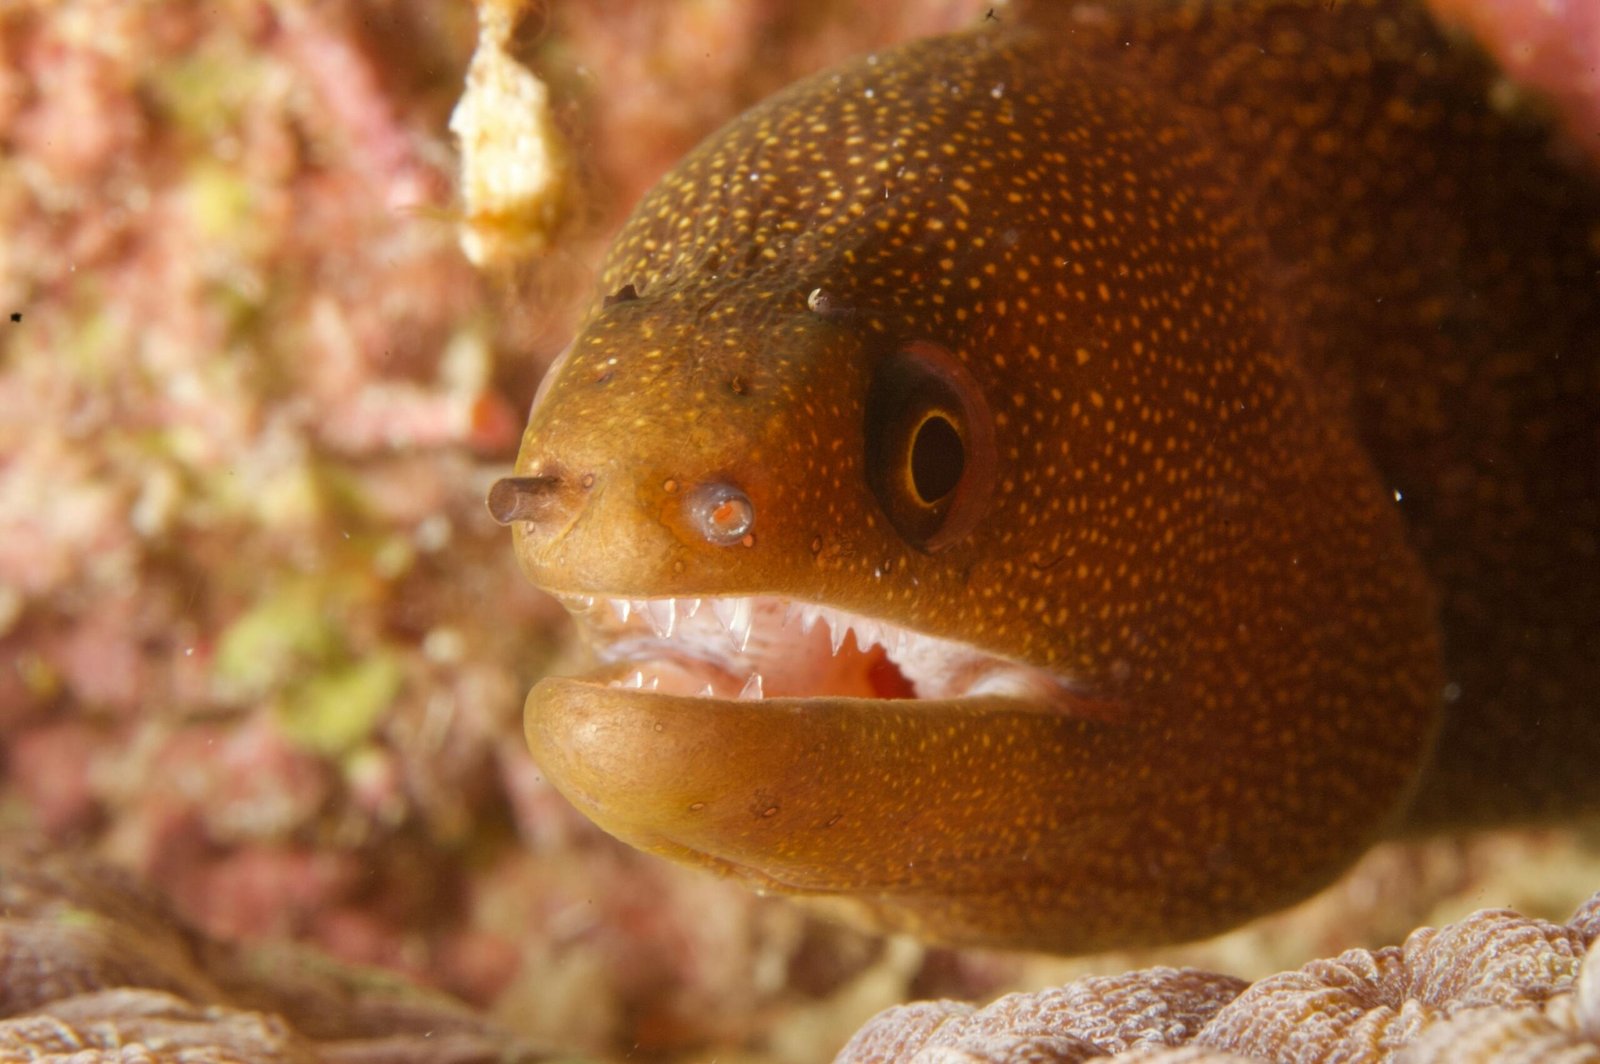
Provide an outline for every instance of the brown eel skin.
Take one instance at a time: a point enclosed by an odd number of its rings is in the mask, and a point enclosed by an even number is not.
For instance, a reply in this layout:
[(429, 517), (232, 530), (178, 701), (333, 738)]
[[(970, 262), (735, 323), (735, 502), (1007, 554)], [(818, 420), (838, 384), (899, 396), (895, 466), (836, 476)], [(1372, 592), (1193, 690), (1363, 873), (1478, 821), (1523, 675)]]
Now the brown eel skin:
[(1523, 107), (1494, 106), (1495, 73), (1479, 53), (1400, 0), (1084, 0), (1004, 9), (965, 33), (890, 50), (793, 86), (716, 132), (648, 193), (609, 252), (595, 305), (536, 399), (516, 469), (489, 496), (532, 579), (568, 604), (600, 658), (589, 676), (541, 681), (528, 698), (527, 735), (542, 770), (585, 814), (626, 842), (878, 926), (947, 941), (1077, 952), (1201, 937), (1308, 895), (1384, 833), (1590, 809), (1600, 788), (1600, 736), (1590, 720), (1600, 684), (1600, 195)]

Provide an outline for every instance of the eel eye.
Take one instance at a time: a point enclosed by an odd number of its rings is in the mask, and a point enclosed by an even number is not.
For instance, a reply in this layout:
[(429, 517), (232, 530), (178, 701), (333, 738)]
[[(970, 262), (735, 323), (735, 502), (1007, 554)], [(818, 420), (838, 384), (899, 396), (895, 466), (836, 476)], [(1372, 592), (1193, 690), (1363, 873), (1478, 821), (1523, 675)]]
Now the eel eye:
[(912, 491), (924, 506), (933, 506), (948, 496), (960, 483), (966, 462), (965, 445), (959, 432), (942, 411), (930, 411), (914, 431), (910, 457), (910, 483)]
[(980, 389), (965, 368), (946, 350), (931, 343), (913, 342), (875, 366), (866, 404), (866, 471), (868, 483), (894, 528), (916, 548), (933, 553), (954, 543), (971, 530), (986, 509), (994, 478), (995, 450), (992, 419)]

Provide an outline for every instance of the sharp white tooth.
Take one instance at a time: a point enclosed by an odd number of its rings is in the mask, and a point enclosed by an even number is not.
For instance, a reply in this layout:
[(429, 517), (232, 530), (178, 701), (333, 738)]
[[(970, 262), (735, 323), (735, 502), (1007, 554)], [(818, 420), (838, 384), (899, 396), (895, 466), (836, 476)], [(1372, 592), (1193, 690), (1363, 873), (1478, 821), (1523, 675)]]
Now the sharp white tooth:
[(716, 598), (711, 600), (712, 611), (725, 630), (730, 630), (737, 600), (722, 598)]
[(849, 629), (850, 621), (847, 615), (831, 608), (822, 607), (822, 618), (831, 629)]
[(658, 638), (666, 639), (672, 636), (676, 623), (676, 601), (672, 599), (647, 600), (643, 605), (652, 628)]
[(649, 690), (654, 691), (658, 690), (660, 682), (660, 676), (652, 676), (649, 680), (646, 686)]
[(829, 633), (833, 656), (837, 656), (840, 652), (849, 630), (847, 625), (841, 621), (834, 623), (834, 618), (828, 618), (829, 624)]
[(682, 600), (686, 603), (683, 608), (685, 617), (692, 618), (696, 616), (702, 604), (702, 600), (698, 598)]
[(592, 608), (595, 602), (595, 598), (592, 596), (581, 596), (579, 600), (584, 608), (588, 609)]
[(746, 597), (737, 600), (732, 620), (729, 626), (729, 631), (738, 650), (742, 653), (747, 648), (753, 628), (753, 600)]
[(800, 608), (798, 604), (791, 600), (786, 602), (781, 627), (787, 628), (793, 623), (800, 614)]
[(739, 700), (759, 700), (763, 698), (763, 677), (758, 673), (752, 673), (745, 683), (738, 696)]
[(860, 650), (865, 651), (881, 642), (882, 638), (882, 627), (877, 622), (865, 619), (860, 619), (855, 623), (854, 628), (857, 645)]
[(814, 627), (820, 615), (818, 607), (808, 605), (801, 608), (801, 626), (803, 634), (808, 634)]
[(644, 681), (642, 671), (635, 671), (624, 684), (625, 687), (636, 689), (642, 689)]
[(631, 603), (625, 599), (611, 599), (610, 603), (612, 607), (617, 614), (621, 622), (626, 623), (629, 619), (632, 608)]
[(701, 691), (700, 693), (700, 697), (705, 698), (712, 698), (715, 696), (712, 684), (707, 683)]
[(642, 615), (647, 615), (647, 600), (632, 600), (631, 605), (633, 612)]

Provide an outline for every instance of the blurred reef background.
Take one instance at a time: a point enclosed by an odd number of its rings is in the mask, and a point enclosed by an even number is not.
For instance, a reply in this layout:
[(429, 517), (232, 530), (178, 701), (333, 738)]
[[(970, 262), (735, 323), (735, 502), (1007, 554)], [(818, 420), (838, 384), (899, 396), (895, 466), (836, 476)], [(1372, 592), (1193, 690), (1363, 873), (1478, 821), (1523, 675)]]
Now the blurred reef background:
[[(920, 0), (892, 6), (830, 0), (570, 0), (502, 5), (507, 53), (539, 76), (562, 153), (559, 195), (528, 240), (479, 271), (461, 251), (459, 224), (505, 235), (515, 219), (467, 216), (450, 122), (474, 51), (479, 19), (467, 0), (0, 0), (0, 824), (7, 872), (44, 868), (30, 884), (79, 882), (53, 862), (85, 854), (136, 874), (164, 901), (147, 909), (228, 943), (297, 943), (446, 992), (535, 1044), (599, 1058), (803, 1061), (827, 1057), (876, 1009), (913, 996), (991, 997), (1007, 989), (1150, 962), (1152, 954), (1067, 962), (931, 949), (835, 929), (775, 901), (635, 853), (598, 832), (544, 784), (521, 743), (521, 700), (540, 674), (577, 659), (556, 606), (526, 584), (482, 501), (487, 486), (510, 467), (531, 395), (588, 298), (598, 254), (635, 199), (700, 137), (757, 99), (801, 75), (863, 50), (968, 24), (993, 6), (978, 0)], [(1324, 899), (1214, 943), (1160, 955), (1248, 976), (1501, 903), (1560, 920), (1600, 882), (1600, 863), (1580, 828), (1385, 847)], [(1448, 0), (1506, 61), (1525, 91), (1563, 111), (1569, 143), (1600, 158), (1600, 7)], [(0, 913), (0, 948), (21, 942)]]

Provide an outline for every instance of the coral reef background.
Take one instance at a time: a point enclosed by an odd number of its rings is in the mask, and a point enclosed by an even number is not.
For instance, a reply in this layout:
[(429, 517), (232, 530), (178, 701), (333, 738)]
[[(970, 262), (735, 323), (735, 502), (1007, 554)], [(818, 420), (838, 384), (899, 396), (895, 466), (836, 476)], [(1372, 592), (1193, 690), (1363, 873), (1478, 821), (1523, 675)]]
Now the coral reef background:
[[(567, 340), (607, 237), (642, 190), (704, 133), (774, 88), (853, 52), (970, 23), (991, 5), (965, 0), (866, 5), (834, 0), (556, 0), (527, 10), (510, 45), (544, 80), (573, 156), (575, 196), (540, 257), (482, 276), (459, 251), (455, 148), (447, 128), (477, 34), (471, 6), (442, 0), (12, 0), (0, 15), (0, 828), (137, 872), (188, 922), (223, 941), (306, 943), (347, 962), (379, 966), (457, 996), (542, 1046), (653, 1059), (718, 1050), (724, 1059), (813, 1060), (831, 1053), (876, 1008), (913, 996), (972, 997), (1150, 962), (1130, 955), (1068, 963), (943, 951), (856, 934), (629, 851), (599, 833), (545, 786), (521, 746), (521, 698), (538, 675), (573, 658), (556, 608), (520, 579), (506, 537), (483, 512), (484, 488), (508, 467), (541, 370)], [(1386, 847), (1323, 900), (1221, 941), (1162, 955), (1248, 977), (1498, 903), (1561, 920), (1600, 877), (1577, 829)], [(1534, 88), (1552, 91), (1580, 148), (1600, 143), (1599, 34), (1581, 6), (1548, 5), (1540, 40), (1562, 41), (1559, 63), (1523, 44), (1536, 5), (1458, 3)]]

